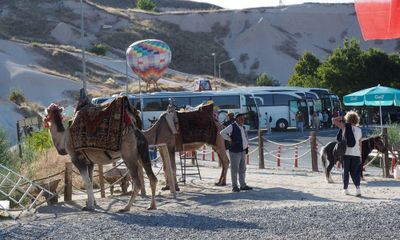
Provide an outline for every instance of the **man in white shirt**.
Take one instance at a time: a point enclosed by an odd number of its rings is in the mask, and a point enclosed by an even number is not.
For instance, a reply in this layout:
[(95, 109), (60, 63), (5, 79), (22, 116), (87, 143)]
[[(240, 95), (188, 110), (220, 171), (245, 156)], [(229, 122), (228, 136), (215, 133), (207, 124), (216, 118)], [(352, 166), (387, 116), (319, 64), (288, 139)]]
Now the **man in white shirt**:
[[(235, 192), (240, 192), (240, 190), (252, 190), (252, 188), (247, 185), (245, 181), (246, 170), (246, 166), (245, 157), (248, 152), (248, 140), (246, 132), (243, 126), (244, 122), (244, 114), (239, 113), (235, 117), (235, 122), (231, 124), (225, 128), (220, 132), (222, 136), (225, 140), (230, 141), (229, 153), (231, 162), (231, 169), (232, 191)], [(239, 174), (239, 178), (240, 188), (238, 187), (237, 178)]]

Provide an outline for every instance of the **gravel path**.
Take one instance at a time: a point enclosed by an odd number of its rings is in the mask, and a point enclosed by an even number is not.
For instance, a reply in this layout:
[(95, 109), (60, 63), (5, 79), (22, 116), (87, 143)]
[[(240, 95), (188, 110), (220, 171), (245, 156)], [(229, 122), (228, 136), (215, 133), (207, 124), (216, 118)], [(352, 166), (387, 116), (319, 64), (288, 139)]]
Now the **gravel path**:
[[(99, 207), (95, 212), (81, 212), (80, 208), (85, 200), (77, 200), (69, 204), (61, 203), (55, 206), (39, 208), (36, 216), (24, 217), (19, 220), (0, 220), (0, 239), (175, 239), (336, 239), (399, 239), (400, 225), (400, 181), (369, 176), (366, 182), (362, 183), (363, 197), (345, 196), (341, 194), (340, 176), (334, 175), (335, 184), (326, 184), (321, 173), (304, 172), (272, 169), (260, 170), (252, 166), (248, 166), (248, 184), (255, 187), (254, 191), (232, 193), (230, 187), (215, 187), (213, 184), (220, 170), (215, 166), (202, 166), (203, 181), (193, 178), (186, 186), (182, 186), (181, 191), (174, 200), (170, 193), (158, 192), (157, 200), (158, 209), (154, 211), (145, 210), (151, 200), (139, 198), (129, 213), (116, 213), (128, 200), (128, 196), (119, 196), (97, 199)], [(349, 191), (354, 192), (352, 185)]]

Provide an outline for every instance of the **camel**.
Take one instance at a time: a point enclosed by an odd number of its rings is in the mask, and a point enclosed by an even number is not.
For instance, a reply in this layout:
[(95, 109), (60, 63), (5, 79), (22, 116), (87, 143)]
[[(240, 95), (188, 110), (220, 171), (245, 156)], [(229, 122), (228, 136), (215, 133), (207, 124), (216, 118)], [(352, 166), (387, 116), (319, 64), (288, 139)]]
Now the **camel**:
[[(181, 142), (177, 141), (176, 136), (178, 133), (177, 129), (179, 129), (178, 119), (176, 109), (170, 106), (169, 106), (167, 111), (160, 115), (159, 119), (149, 129), (142, 131), (150, 145), (154, 145), (161, 144), (165, 143), (167, 146), (171, 163), (173, 169), (173, 173), (176, 184), (176, 167), (175, 152), (184, 151), (194, 151), (198, 149), (206, 143), (204, 142), (198, 142), (187, 144), (183, 146)], [(226, 153), (225, 146), (225, 142), (223, 138), (219, 132), (224, 126), (216, 121), (215, 122), (217, 126), (216, 141), (215, 145), (210, 145), (218, 155), (221, 162), (222, 167), (222, 171), (219, 180), (216, 184), (218, 186), (226, 186), (226, 178), (227, 172), (229, 165), (229, 159)], [(169, 190), (169, 186), (167, 183), (166, 186), (161, 189), (163, 190)], [(165, 158), (160, 151), (161, 158), (165, 160)], [(175, 185), (176, 191), (180, 191), (177, 185)], [(165, 163), (164, 168), (165, 170)]]
[[(120, 147), (118, 151), (111, 151), (92, 148), (86, 148), (78, 151), (74, 148), (70, 131), (71, 126), (64, 128), (62, 121), (62, 108), (55, 104), (51, 104), (46, 110), (46, 115), (44, 122), (49, 128), (54, 145), (57, 151), (61, 155), (69, 155), (73, 164), (77, 167), (85, 184), (87, 192), (87, 201), (86, 206), (81, 209), (85, 211), (93, 211), (95, 203), (92, 180), (94, 164), (108, 164), (121, 157), (129, 170), (134, 183), (134, 187), (129, 200), (123, 209), (118, 211), (125, 212), (129, 211), (141, 187), (141, 179), (138, 175), (138, 165), (140, 160), (150, 181), (152, 196), (149, 210), (156, 209), (155, 196), (157, 179), (152, 170), (148, 152), (148, 144), (142, 133), (136, 127), (132, 121), (130, 124), (123, 122), (121, 126), (123, 130), (122, 134)], [(79, 110), (75, 115), (79, 114)], [(86, 126), (88, 128), (93, 126)]]

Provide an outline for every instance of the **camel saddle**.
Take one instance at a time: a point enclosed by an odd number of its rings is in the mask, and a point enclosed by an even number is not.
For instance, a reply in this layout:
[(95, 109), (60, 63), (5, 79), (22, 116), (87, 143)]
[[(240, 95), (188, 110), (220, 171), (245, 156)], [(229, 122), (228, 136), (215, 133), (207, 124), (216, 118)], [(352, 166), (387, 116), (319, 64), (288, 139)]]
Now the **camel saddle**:
[(94, 106), (90, 104), (83, 106), (78, 110), (76, 111), (73, 119), (70, 125), (70, 132), (74, 149), (77, 151), (90, 148), (100, 150), (119, 151), (121, 146), (122, 133), (124, 129), (124, 123), (132, 123), (126, 111), (130, 106), (128, 98), (125, 96), (123, 97), (118, 97), (111, 102), (104, 105)]
[(217, 131), (218, 131), (213, 115), (213, 104), (208, 104), (199, 107), (194, 111), (179, 111), (177, 112), (179, 124), (179, 137), (182, 143), (183, 144), (199, 142), (204, 142), (210, 144), (215, 145), (216, 141)]

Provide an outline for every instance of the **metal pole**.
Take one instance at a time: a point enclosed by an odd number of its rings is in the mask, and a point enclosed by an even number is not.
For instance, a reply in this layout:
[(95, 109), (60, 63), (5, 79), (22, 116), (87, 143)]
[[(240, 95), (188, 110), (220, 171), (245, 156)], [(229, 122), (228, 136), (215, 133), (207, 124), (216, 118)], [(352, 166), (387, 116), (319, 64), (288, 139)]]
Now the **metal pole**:
[(383, 130), (383, 125), (382, 116), (382, 112), (381, 101), (380, 103), (380, 107), (379, 105), (380, 113), (380, 119), (381, 129), (381, 133)]
[(219, 79), (221, 79), (221, 63), (219, 63)]
[(216, 77), (216, 55), (214, 52), (213, 57), (214, 55), (214, 80)]
[(86, 94), (87, 92), (86, 73), (86, 71), (85, 55), (84, 38), (84, 9), (83, 0), (80, 0), (81, 8), (81, 43), (82, 61), (82, 76), (83, 88), (85, 92)]
[(216, 54), (213, 52), (212, 54), (214, 63), (213, 68), (214, 75), (214, 79), (215, 89), (217, 89), (216, 73)]
[(125, 62), (126, 68), (126, 94), (128, 94), (128, 84), (129, 80), (128, 73), (128, 64), (129, 63)]

